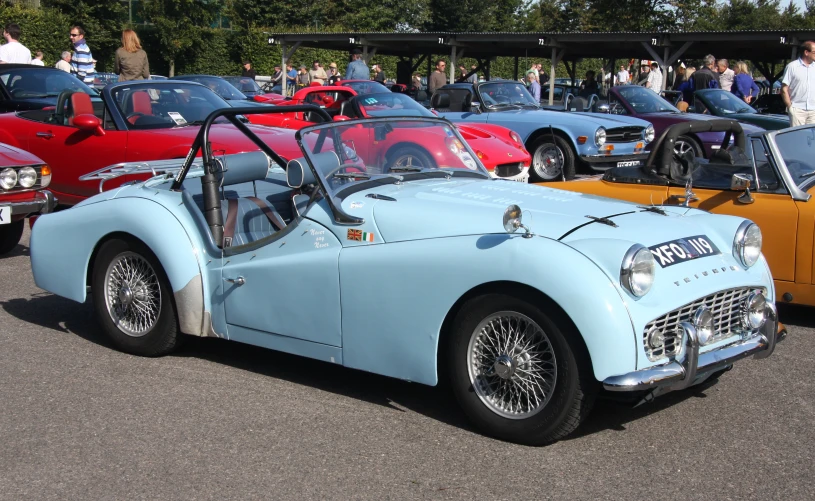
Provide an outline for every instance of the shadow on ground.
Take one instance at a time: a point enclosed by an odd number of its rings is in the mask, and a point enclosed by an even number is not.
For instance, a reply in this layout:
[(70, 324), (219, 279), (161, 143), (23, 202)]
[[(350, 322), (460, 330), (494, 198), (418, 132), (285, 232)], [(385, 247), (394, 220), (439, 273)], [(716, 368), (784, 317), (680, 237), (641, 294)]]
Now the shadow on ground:
[[(401, 412), (410, 410), (447, 424), (477, 433), (459, 409), (446, 387), (430, 387), (372, 374), (306, 358), (219, 339), (188, 337), (178, 351), (172, 357), (182, 358), (193, 357), (363, 401)], [(7, 313), (21, 320), (58, 333), (69, 333), (108, 349), (113, 349), (95, 320), (91, 301), (81, 304), (43, 292), (28, 299), (16, 299), (0, 302), (0, 307)], [(609, 430), (623, 431), (627, 423), (640, 419), (689, 398), (705, 397), (704, 390), (713, 383), (705, 383), (694, 388), (660, 397), (655, 402), (635, 408), (631, 405), (598, 399), (594, 410), (584, 424), (569, 439), (576, 439)]]

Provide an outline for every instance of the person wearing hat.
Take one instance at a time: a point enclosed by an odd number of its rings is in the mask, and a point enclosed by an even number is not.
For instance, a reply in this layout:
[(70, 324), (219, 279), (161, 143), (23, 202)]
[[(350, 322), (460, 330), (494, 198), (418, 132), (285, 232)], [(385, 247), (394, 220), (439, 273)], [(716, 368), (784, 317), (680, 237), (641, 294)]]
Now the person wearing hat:
[(338, 85), (341, 80), (342, 80), (337, 65), (334, 61), (329, 64), (328, 77), (328, 85)]
[(271, 88), (271, 92), (278, 93), (282, 93), (282, 81), (284, 77), (284, 74), (280, 66), (274, 66), (274, 72), (270, 80)]
[(351, 53), (351, 60), (346, 69), (345, 80), (370, 80), (370, 71), (366, 63), (362, 58), (360, 49), (354, 48)]
[(249, 77), (253, 79), (254, 80), (255, 79), (257, 74), (256, 72), (252, 67), (252, 63), (248, 60), (244, 60), (243, 63), (243, 67), (242, 76), (245, 77)]

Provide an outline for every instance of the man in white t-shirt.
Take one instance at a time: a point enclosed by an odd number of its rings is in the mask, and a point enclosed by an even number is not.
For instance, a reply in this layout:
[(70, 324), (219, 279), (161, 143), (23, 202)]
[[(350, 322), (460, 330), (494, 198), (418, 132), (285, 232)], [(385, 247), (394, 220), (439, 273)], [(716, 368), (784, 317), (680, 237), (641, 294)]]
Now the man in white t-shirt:
[(43, 51), (37, 51), (35, 57), (31, 60), (31, 64), (37, 66), (44, 66), (43, 58), (44, 56), (42, 52)]
[(21, 35), (21, 28), (15, 23), (7, 23), (4, 28), (3, 35), (7, 43), (0, 47), (0, 63), (14, 63), (29, 64), (31, 61), (31, 53), (27, 48), (17, 41)]
[(654, 62), (650, 64), (651, 69), (649, 73), (646, 86), (658, 94), (662, 91), (662, 86), (663, 76), (657, 63)]
[(620, 65), (620, 71), (617, 73), (615, 85), (627, 85), (629, 82), (630, 76), (624, 65)]

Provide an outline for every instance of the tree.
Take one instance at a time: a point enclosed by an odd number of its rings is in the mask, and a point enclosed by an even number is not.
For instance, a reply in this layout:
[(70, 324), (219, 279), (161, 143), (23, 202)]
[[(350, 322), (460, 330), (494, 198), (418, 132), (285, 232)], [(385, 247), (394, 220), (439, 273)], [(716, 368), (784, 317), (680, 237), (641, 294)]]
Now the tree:
[[(103, 68), (111, 65), (114, 52), (121, 44), (121, 32), (127, 13), (125, 4), (115, 0), (43, 0), (42, 4), (44, 8), (57, 10), (67, 17), (71, 23), (81, 26), (86, 31), (86, 38), (99, 68)], [(66, 31), (64, 41), (64, 49), (72, 49), (71, 44)]]
[(201, 44), (204, 40), (204, 33), (209, 30), (217, 14), (223, 6), (221, 2), (202, 0), (143, 0), (142, 5), (142, 12), (145, 19), (149, 19), (152, 24), (152, 34), (160, 47), (160, 53), (169, 65), (169, 76), (175, 76), (175, 64), (178, 58), (188, 52), (195, 46)]

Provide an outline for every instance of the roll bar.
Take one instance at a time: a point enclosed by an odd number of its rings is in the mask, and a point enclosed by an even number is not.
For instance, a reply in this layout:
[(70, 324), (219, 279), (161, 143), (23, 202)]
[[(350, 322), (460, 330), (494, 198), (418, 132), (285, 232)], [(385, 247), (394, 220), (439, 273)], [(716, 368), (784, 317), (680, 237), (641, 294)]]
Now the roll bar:
[(746, 136), (739, 122), (727, 119), (705, 121), (699, 120), (678, 123), (667, 128), (655, 143), (646, 161), (644, 168), (649, 171), (668, 172), (673, 158), (674, 148), (674, 143), (679, 136), (686, 135), (690, 133), (715, 132), (726, 132), (721, 145), (722, 150), (728, 147), (733, 136), (735, 146), (745, 149), (746, 145)]
[(204, 215), (215, 242), (220, 244), (223, 240), (223, 217), (218, 189), (217, 164), (214, 160), (209, 139), (210, 128), (216, 119), (223, 116), (250, 139), (262, 151), (278, 164), (284, 167), (285, 161), (265, 143), (250, 129), (238, 119), (238, 115), (249, 115), (283, 113), (312, 112), (317, 114), (327, 122), (331, 122), (331, 118), (325, 110), (313, 105), (277, 106), (270, 105), (261, 107), (242, 107), (218, 109), (209, 114), (200, 129), (170, 189), (174, 191), (178, 191), (195, 160), (197, 153), (201, 151), (204, 174), (201, 179), (204, 204)]

